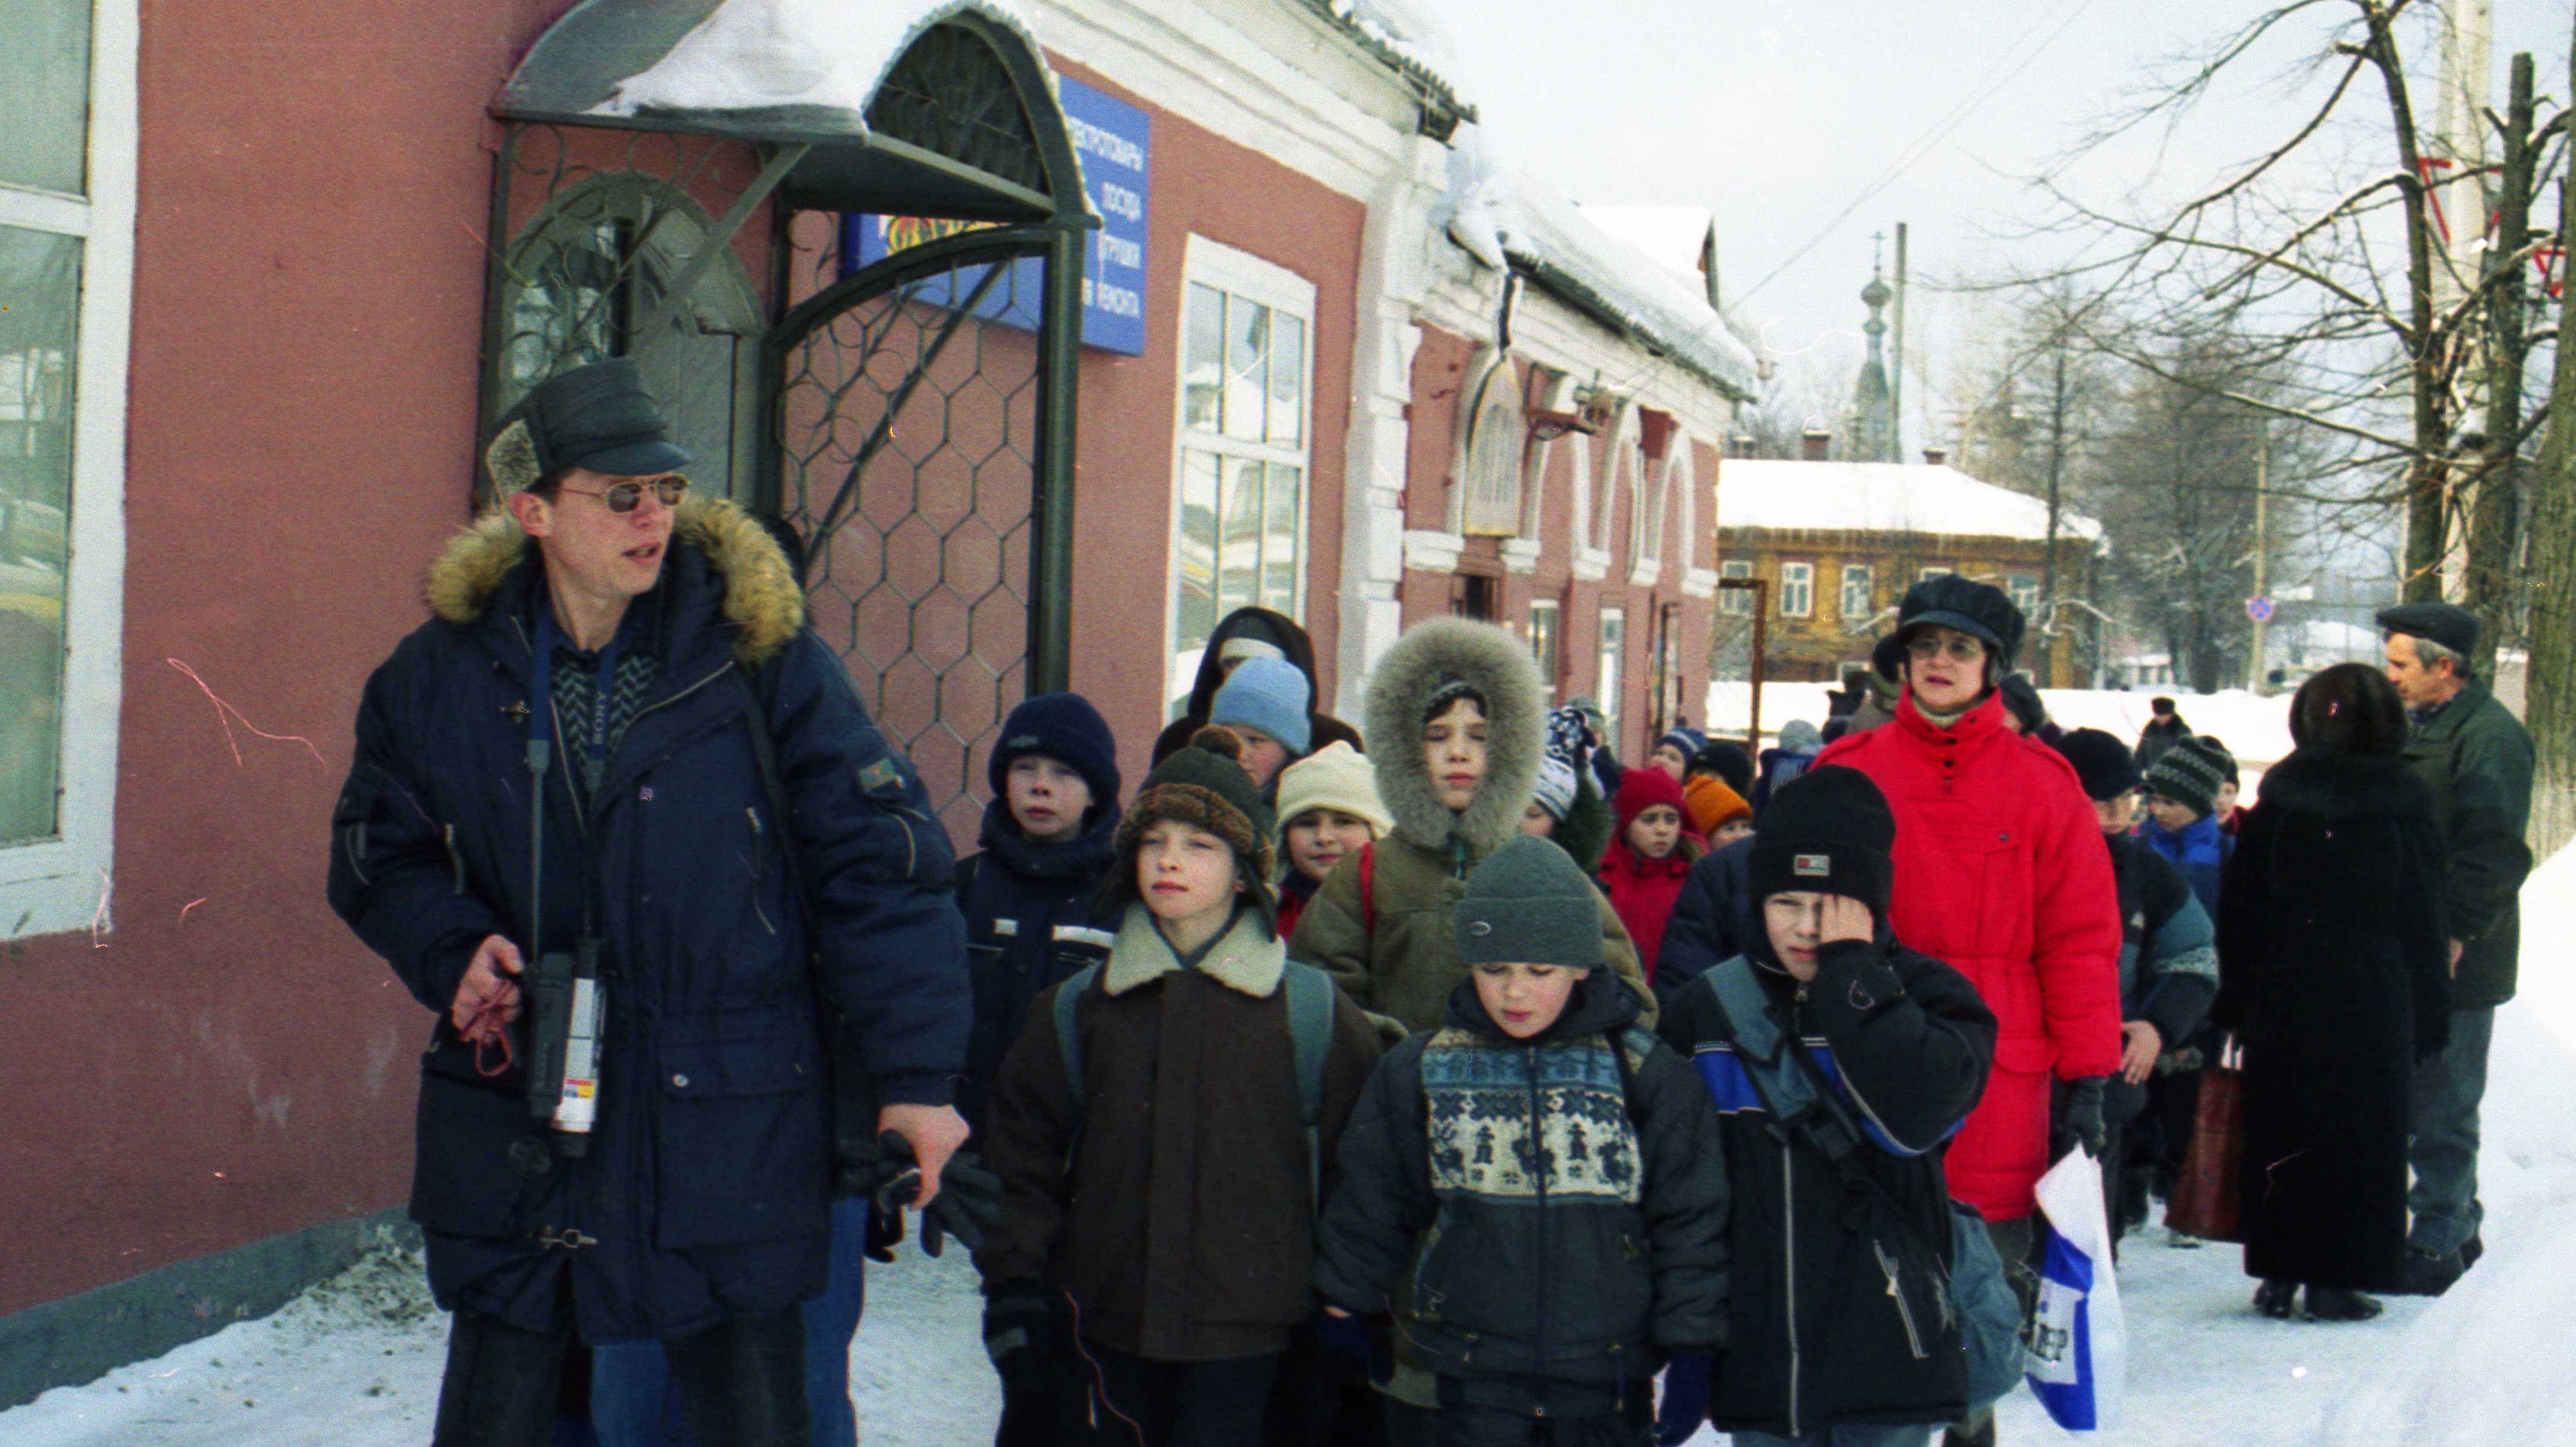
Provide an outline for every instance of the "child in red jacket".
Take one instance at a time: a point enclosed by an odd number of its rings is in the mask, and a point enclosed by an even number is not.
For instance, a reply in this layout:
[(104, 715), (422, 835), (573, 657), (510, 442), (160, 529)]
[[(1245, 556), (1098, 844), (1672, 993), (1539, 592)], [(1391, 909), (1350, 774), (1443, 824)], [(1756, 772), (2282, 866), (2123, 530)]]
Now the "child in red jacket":
[(1653, 766), (1625, 771), (1614, 801), (1617, 829), (1601, 866), (1600, 882), (1638, 950), (1641, 967), (1651, 983), (1655, 981), (1656, 958), (1664, 929), (1693, 862), (1708, 852), (1705, 840), (1687, 829), (1683, 788), (1666, 770)]

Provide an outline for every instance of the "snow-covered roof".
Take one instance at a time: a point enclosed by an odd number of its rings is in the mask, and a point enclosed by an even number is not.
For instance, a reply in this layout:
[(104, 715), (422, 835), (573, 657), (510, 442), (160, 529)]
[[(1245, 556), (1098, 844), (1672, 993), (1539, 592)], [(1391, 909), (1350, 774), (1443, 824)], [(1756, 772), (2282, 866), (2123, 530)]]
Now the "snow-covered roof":
[(1436, 11), (1410, 0), (1308, 0), (1382, 62), (1421, 86), (1426, 99), (1439, 103), (1453, 119), (1474, 122), (1479, 113), (1458, 82), (1460, 68), (1453, 38)]
[(1581, 213), (1607, 232), (1635, 246), (1686, 283), (1705, 292), (1706, 282), (1700, 266), (1716, 221), (1713, 213), (1705, 209), (1679, 206), (1611, 206), (1579, 202)]
[[(2045, 501), (1978, 480), (1947, 465), (1730, 459), (1721, 462), (1718, 497), (1719, 526), (1788, 530), (1892, 532), (2041, 541), (2048, 537)], [(2058, 535), (2098, 543), (2102, 530), (2094, 520), (2064, 509), (2058, 519)]]
[(846, 113), (853, 137), (866, 134), (865, 109), (889, 70), (919, 36), (935, 24), (969, 12), (1020, 34), (1035, 53), (1038, 43), (1026, 22), (1005, 0), (905, 0), (860, 4), (844, 0), (727, 0), (647, 69), (622, 81), (587, 113), (605, 117), (629, 117), (646, 111), (748, 110), (791, 106)]
[(1758, 393), (1759, 368), (1754, 352), (1707, 303), (1705, 291), (1680, 278), (1638, 246), (1603, 229), (1543, 176), (1494, 157), (1477, 127), (1465, 129), (1452, 151), (1447, 231), (1454, 242), (1489, 268), (1521, 267), (1544, 287), (1665, 355), (1718, 388), (1744, 401)]

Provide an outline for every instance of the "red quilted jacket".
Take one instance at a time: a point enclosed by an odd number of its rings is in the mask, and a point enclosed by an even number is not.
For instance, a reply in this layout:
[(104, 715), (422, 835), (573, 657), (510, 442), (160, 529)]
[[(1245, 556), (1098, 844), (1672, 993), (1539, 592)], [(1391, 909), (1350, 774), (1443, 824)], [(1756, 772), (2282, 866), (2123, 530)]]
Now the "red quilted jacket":
[(2001, 697), (1989, 696), (1947, 730), (1934, 727), (1914, 706), (1909, 689), (1892, 724), (1838, 739), (1816, 761), (1864, 771), (1886, 795), (1897, 822), (1890, 924), (1903, 944), (1949, 964), (1973, 984), (2000, 1023), (1995, 1058), (1983, 1098), (1950, 1148), (1946, 1166), (1951, 1189), (1993, 1221), (2026, 1216), (2035, 1209), (2033, 1186), (2048, 1164), (2049, 1076), (2069, 1079), (2113, 1073), (2121, 1055), (2117, 970), (2123, 936), (2114, 880), (2095, 816), (2071, 766), (2047, 745), (2015, 735), (2005, 724)]

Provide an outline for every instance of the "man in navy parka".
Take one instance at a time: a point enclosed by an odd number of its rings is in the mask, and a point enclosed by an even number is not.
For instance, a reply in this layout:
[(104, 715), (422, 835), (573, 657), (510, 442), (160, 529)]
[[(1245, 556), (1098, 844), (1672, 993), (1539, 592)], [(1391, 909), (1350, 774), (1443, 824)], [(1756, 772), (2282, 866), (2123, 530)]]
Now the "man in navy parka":
[[(628, 361), (559, 374), (512, 411), (486, 457), (505, 503), (450, 543), (429, 574), (432, 619), (407, 637), (367, 683), (351, 772), (333, 816), (330, 903), (438, 1018), (422, 1063), (411, 1215), (424, 1228), (432, 1290), (455, 1315), (435, 1442), (539, 1445), (551, 1429), (563, 1361), (572, 1340), (662, 1339), (701, 1445), (805, 1442), (799, 1299), (821, 1290), (829, 1240), (831, 1032), (845, 1026), (884, 1127), (906, 1136), (932, 1184), (966, 1132), (950, 1101), (971, 1011), (949, 844), (914, 773), (870, 722), (838, 660), (804, 624), (803, 599), (779, 548), (755, 518), (723, 501), (691, 499), (673, 470), (687, 461)], [(577, 948), (594, 939), (605, 1004), (594, 1128), (579, 1155), (528, 1108), (522, 961)], [(540, 938), (530, 942), (532, 729), (545, 737)], [(782, 839), (789, 830), (819, 909), (814, 938)], [(778, 818), (751, 729), (766, 728), (787, 816)]]

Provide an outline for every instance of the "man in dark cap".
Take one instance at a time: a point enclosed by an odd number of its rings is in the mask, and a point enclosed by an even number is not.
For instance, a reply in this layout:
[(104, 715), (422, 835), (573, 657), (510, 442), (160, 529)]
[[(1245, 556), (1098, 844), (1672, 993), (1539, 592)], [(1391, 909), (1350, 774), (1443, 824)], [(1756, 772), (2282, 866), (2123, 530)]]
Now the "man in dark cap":
[(2518, 892), (2533, 862), (2525, 837), (2534, 768), (2534, 748), (2523, 726), (2470, 672), (2480, 621), (2465, 608), (2429, 601), (2383, 609), (2375, 616), (2385, 635), (2385, 670), (2414, 721), (2404, 756), (2435, 797), (2436, 823), (2447, 848), (2441, 909), (2450, 943), (2454, 988), (2449, 1045), (2416, 1070), (2406, 1290), (2439, 1295), (2483, 1252), (2475, 1177), (2481, 1103), (2495, 1007), (2513, 998), (2519, 948)]
[(437, 1018), (421, 1077), (411, 1214), (424, 1230), (432, 1291), (455, 1314), (434, 1437), (437, 1447), (537, 1447), (548, 1440), (573, 1343), (660, 1340), (701, 1445), (806, 1443), (809, 1427), (799, 1303), (825, 1286), (833, 1168), (827, 1006), (849, 1021), (878, 1128), (901, 1136), (920, 1165), (925, 1207), (966, 1128), (949, 1103), (972, 1011), (946, 841), (917, 778), (869, 721), (838, 661), (808, 627), (788, 561), (758, 521), (723, 501), (688, 499), (681, 451), (631, 363), (620, 359), (552, 377), (508, 413), (485, 459), (503, 503), (450, 543), (429, 574), (433, 618), (407, 637), (366, 685), (351, 770), (333, 815), (330, 903)]

